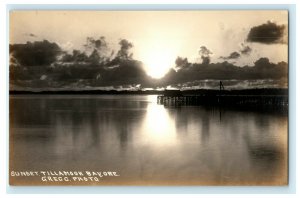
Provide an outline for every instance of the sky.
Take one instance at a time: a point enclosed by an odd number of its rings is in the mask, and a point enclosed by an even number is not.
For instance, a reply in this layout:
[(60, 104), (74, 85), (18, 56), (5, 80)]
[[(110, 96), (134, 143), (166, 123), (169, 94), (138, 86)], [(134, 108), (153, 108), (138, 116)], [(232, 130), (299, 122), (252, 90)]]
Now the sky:
[[(74, 48), (80, 48), (85, 42), (87, 36), (91, 36), (97, 38), (103, 35), (110, 43), (112, 48), (116, 48), (119, 39), (127, 39), (134, 44), (133, 53), (134, 58), (152, 64), (149, 60), (157, 57), (159, 53), (163, 53), (169, 56), (169, 61), (173, 64), (177, 56), (187, 57), (190, 61), (197, 61), (199, 46), (205, 46), (212, 51), (212, 62), (218, 62), (220, 56), (227, 56), (230, 51), (235, 51), (239, 49), (241, 44), (245, 42), (250, 28), (270, 21), (287, 25), (288, 11), (100, 11), (20, 11), (11, 13), (10, 38), (10, 43), (24, 43), (29, 40), (30, 41), (45, 39), (57, 42), (67, 50)], [(287, 45), (280, 44), (272, 45), (264, 45), (255, 43), (251, 43), (251, 47), (255, 49), (255, 53), (250, 56), (241, 59), (236, 63), (239, 65), (253, 65), (253, 61), (260, 57), (267, 57), (273, 62), (287, 61)]]
[(170, 68), (175, 68), (177, 57), (187, 58), (185, 63), (221, 63), (226, 61), (238, 67), (253, 66), (258, 59), (265, 57), (272, 63), (288, 62), (288, 12), (284, 10), (228, 10), (224, 11), (220, 10), (211, 11), (204, 10), (200, 11), (10, 11), (10, 44), (17, 44), (45, 40), (56, 43), (65, 51), (71, 53), (73, 49), (85, 50), (84, 46), (87, 42), (87, 37), (98, 39), (104, 36), (109, 50), (117, 52), (120, 47), (120, 40), (125, 39), (133, 45), (127, 49), (133, 59), (141, 61), (146, 72), (151, 78), (160, 79), (167, 74)]

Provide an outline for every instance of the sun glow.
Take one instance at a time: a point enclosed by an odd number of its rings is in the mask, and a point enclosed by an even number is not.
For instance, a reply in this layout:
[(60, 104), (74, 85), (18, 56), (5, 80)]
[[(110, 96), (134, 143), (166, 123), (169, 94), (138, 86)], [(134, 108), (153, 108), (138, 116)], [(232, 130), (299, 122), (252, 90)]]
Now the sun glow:
[(175, 120), (172, 118), (164, 107), (164, 106), (156, 104), (156, 96), (149, 96), (148, 98), (151, 102), (149, 103), (147, 109), (147, 113), (144, 122), (144, 130), (143, 139), (144, 139), (153, 143), (163, 145), (168, 145), (172, 144), (176, 142), (176, 137)]
[(176, 56), (176, 48), (172, 47), (172, 45), (168, 45), (168, 43), (159, 43), (147, 42), (149, 43), (143, 50), (143, 54), (141, 58), (141, 59), (145, 66), (146, 71), (148, 75), (154, 78), (162, 78), (169, 70), (171, 68), (175, 65)]

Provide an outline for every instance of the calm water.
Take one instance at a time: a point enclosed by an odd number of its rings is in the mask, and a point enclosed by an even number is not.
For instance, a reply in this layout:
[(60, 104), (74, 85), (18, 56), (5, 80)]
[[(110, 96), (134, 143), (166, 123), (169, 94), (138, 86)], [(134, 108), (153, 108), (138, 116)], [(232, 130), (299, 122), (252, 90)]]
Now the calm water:
[[(228, 110), (215, 108), (193, 107), (168, 108), (156, 104), (156, 96), (94, 96), (69, 95), (65, 96), (25, 95), (23, 96), (10, 96), (10, 170), (18, 171), (31, 170), (68, 170), (117, 171), (121, 177), (104, 179), (100, 185), (111, 182), (117, 184), (150, 184), (223, 185), (256, 185), (261, 184), (274, 185), (285, 184), (287, 180), (287, 126), (288, 120), (286, 115)], [(21, 184), (26, 181), (20, 179), (15, 182)]]

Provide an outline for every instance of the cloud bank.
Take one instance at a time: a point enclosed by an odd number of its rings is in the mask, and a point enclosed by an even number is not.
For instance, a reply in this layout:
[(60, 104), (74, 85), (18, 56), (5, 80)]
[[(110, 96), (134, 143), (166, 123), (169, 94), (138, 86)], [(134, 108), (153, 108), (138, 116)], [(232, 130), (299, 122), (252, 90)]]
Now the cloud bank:
[(240, 56), (240, 53), (236, 52), (232, 52), (229, 56), (223, 57), (222, 55), (220, 58), (225, 60), (234, 59), (240, 58), (241, 54)]
[(252, 49), (247, 44), (242, 44), (239, 50), (233, 52), (226, 56), (222, 57), (224, 61), (219, 63), (210, 63), (210, 57), (212, 53), (207, 47), (201, 46), (199, 50), (199, 55), (202, 59), (202, 63), (195, 63), (189, 62), (187, 58), (179, 57), (174, 61), (175, 67), (170, 69), (168, 73), (161, 79), (154, 79), (147, 75), (145, 68), (142, 62), (134, 59), (131, 50), (134, 46), (131, 42), (125, 39), (119, 39), (119, 48), (115, 54), (110, 48), (104, 37), (97, 39), (88, 36), (84, 51), (76, 50), (69, 52), (64, 51), (58, 44), (46, 40), (19, 44), (10, 45), (10, 85), (11, 89), (25, 89), (29, 88), (50, 89), (89, 89), (105, 87), (111, 87), (112, 89), (123, 88), (158, 88), (171, 86), (186, 89), (190, 87), (204, 88), (202, 81), (211, 80), (217, 82), (220, 80), (229, 81), (236, 80), (240, 82), (245, 81), (249, 82), (259, 80), (271, 82), (277, 82), (277, 85), (285, 87), (287, 80), (288, 66), (287, 62), (271, 63), (268, 58), (261, 58), (255, 61), (253, 66), (249, 66), (239, 67), (226, 61), (237, 59), (250, 53)]

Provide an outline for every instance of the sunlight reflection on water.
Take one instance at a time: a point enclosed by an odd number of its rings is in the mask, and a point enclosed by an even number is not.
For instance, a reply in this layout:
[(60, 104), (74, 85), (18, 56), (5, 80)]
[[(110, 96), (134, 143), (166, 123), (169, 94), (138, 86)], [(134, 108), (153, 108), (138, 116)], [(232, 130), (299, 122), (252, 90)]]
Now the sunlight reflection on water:
[(162, 144), (162, 145), (175, 143), (176, 139), (176, 135), (175, 122), (174, 118), (171, 118), (170, 116), (164, 107), (165, 106), (161, 106), (151, 103), (149, 103), (147, 108), (147, 112), (145, 118), (143, 128), (143, 138), (155, 144)]

